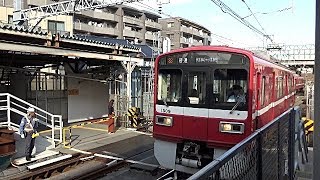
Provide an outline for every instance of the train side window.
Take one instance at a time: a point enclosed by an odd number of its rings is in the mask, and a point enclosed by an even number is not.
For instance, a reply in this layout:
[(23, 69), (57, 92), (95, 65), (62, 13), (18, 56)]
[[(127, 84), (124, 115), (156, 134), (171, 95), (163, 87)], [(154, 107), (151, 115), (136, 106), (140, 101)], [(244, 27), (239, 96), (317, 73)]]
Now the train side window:
[(288, 92), (289, 94), (292, 90), (292, 86), (291, 77), (288, 77), (288, 82), (287, 86)]
[(206, 74), (203, 72), (188, 72), (187, 78), (188, 86), (188, 90), (187, 92), (189, 104), (205, 104), (206, 94)]
[(292, 92), (296, 91), (295, 90), (295, 81), (293, 76), (291, 81), (292, 83), (291, 82)]
[(283, 96), (283, 82), (284, 84), (283, 79), (285, 78), (281, 77), (278, 77), (277, 80), (277, 98), (279, 98)]
[(261, 105), (264, 105), (265, 103), (265, 95), (266, 97), (265, 89), (265, 85), (266, 77), (264, 76), (262, 77), (261, 90), (261, 101), (260, 99)]

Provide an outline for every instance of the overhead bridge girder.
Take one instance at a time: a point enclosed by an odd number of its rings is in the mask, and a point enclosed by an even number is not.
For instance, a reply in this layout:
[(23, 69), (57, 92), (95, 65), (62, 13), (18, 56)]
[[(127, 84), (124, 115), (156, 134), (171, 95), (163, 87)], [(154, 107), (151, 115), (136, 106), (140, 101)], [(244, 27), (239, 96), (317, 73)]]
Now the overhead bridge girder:
[(280, 63), (290, 65), (304, 65), (302, 64), (310, 65), (314, 65), (315, 53), (315, 46), (314, 44), (296, 45), (286, 45), (272, 44), (267, 46), (267, 48), (259, 47), (248, 48), (249, 50), (253, 50), (264, 51), (269, 55), (278, 60), (279, 60)]
[(66, 1), (45, 5), (27, 9), (18, 10), (14, 11), (14, 22), (23, 22), (27, 20), (40, 19), (52, 16), (61, 15), (65, 14), (72, 13), (82, 10), (92, 9), (104, 7), (111, 6), (128, 3), (137, 2), (142, 1), (140, 0), (69, 0), (71, 1)]

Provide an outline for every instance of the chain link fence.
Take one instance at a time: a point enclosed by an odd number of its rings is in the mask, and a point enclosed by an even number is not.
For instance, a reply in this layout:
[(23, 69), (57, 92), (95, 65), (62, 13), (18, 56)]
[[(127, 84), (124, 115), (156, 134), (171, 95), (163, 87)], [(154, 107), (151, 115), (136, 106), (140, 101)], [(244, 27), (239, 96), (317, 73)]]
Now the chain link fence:
[(300, 119), (295, 117), (299, 109), (293, 109), (286, 112), (262, 128), (258, 130), (247, 138), (216, 159), (192, 176), (188, 179), (211, 179), (218, 180), (222, 179), (229, 180), (250, 180), (289, 179), (293, 179), (295, 159), (295, 121)]

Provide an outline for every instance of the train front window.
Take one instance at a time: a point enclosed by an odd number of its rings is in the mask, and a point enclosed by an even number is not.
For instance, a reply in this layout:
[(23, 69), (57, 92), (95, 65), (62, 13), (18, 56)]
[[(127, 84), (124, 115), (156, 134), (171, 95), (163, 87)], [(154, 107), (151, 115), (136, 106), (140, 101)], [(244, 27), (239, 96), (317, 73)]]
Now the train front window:
[(187, 96), (188, 94), (188, 100), (189, 104), (205, 104), (206, 92), (206, 74), (203, 72), (186, 72), (187, 76), (188, 87), (188, 91)]
[(177, 69), (160, 69), (158, 79), (158, 90), (157, 97), (158, 101), (162, 102), (165, 104), (169, 102), (170, 103), (177, 103), (181, 98), (181, 94), (182, 90), (181, 86), (182, 80), (182, 71)]
[(215, 71), (214, 69), (213, 91), (213, 98), (215, 108), (230, 109), (234, 108), (234, 105), (237, 104), (236, 109), (239, 110), (247, 110), (247, 106), (248, 82), (248, 74), (247, 70), (243, 69), (216, 69)]

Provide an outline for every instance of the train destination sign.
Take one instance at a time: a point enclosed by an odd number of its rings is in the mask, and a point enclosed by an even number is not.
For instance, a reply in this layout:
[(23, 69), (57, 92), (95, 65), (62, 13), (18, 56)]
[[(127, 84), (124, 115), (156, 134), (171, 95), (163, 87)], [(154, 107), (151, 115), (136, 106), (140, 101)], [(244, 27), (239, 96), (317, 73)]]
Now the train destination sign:
[(219, 52), (209, 51), (194, 51), (196, 52), (181, 53), (171, 54), (161, 58), (159, 64), (162, 65), (181, 65), (186, 64), (184, 65), (193, 64), (238, 64), (242, 65), (244, 64), (248, 64), (249, 60), (246, 56), (240, 54)]

